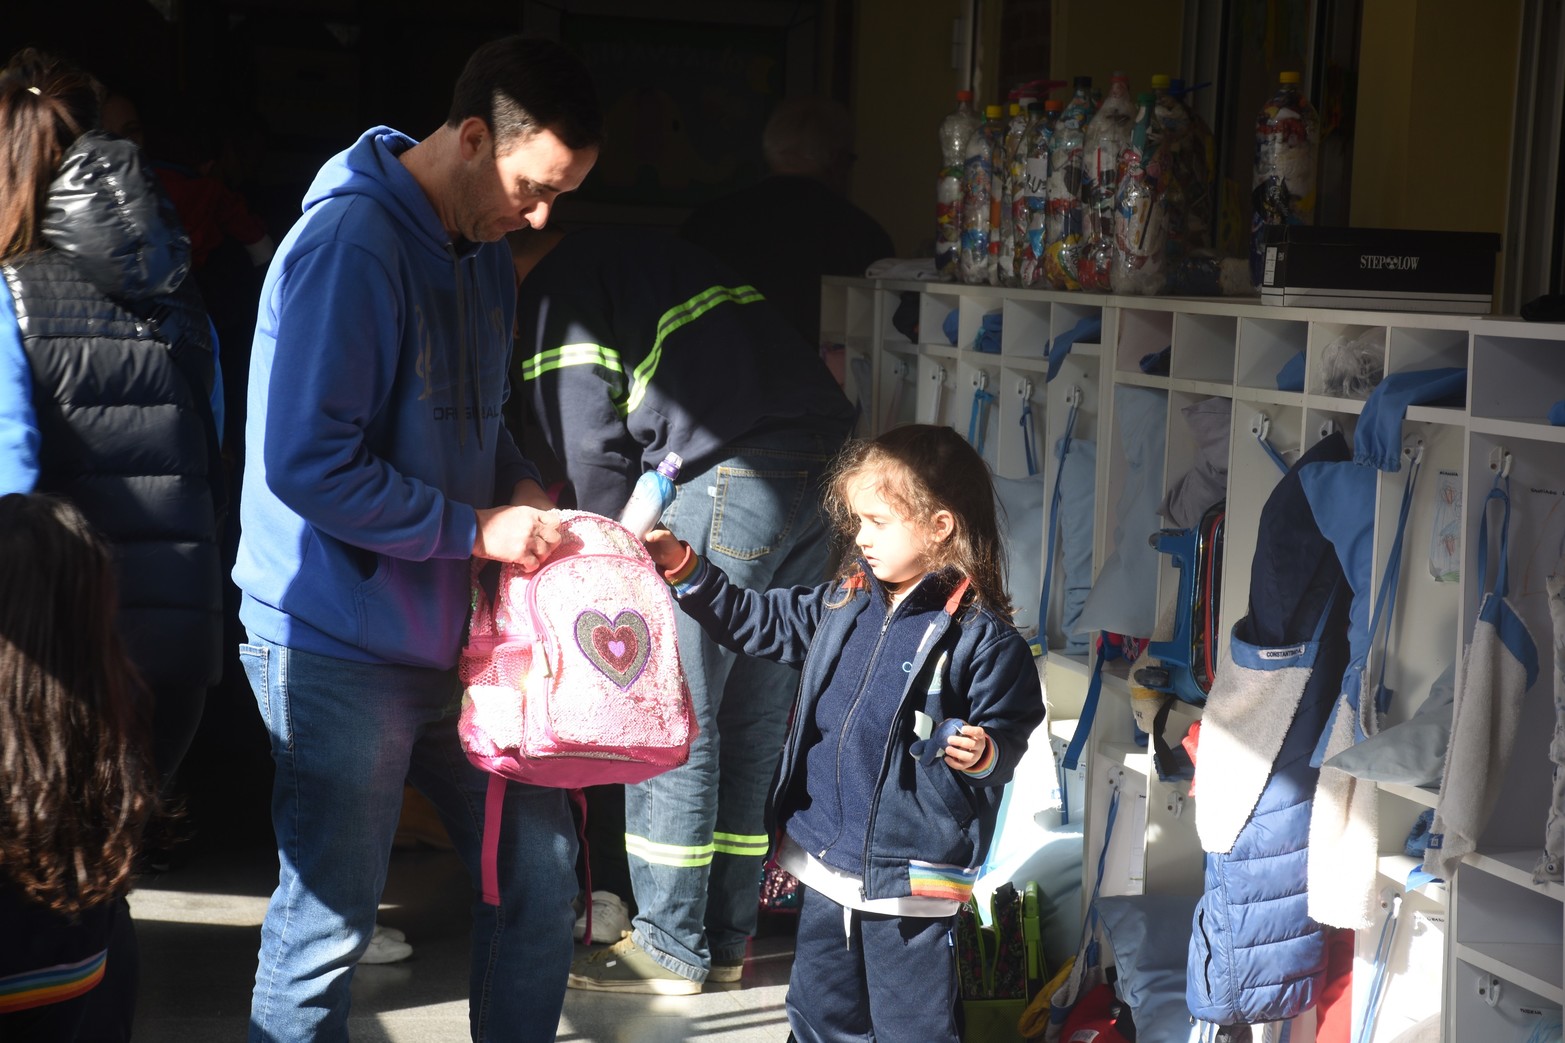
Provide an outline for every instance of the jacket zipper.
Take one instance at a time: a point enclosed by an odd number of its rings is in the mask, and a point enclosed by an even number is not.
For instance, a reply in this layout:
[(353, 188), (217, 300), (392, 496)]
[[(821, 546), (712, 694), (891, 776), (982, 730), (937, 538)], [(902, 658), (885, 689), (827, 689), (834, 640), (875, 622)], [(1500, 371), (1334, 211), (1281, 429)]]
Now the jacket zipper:
[[(839, 732), (837, 754), (835, 760), (835, 780), (838, 793), (839, 812), (841, 807), (842, 775), (841, 764), (845, 741), (851, 724), (857, 713), (869, 679), (873, 674), (883, 649), (884, 640), (888, 632), (891, 621), (900, 605), (892, 605), (883, 619), (874, 649), (859, 682), (854, 700)], [(815, 857), (824, 858), (827, 849), (823, 848)], [(839, 839), (841, 835), (841, 824), (839, 823)], [(873, 816), (873, 799), (870, 816)]]
[[(915, 664), (904, 685), (897, 712), (893, 717), (890, 731), (887, 736), (880, 772), (871, 802), (869, 815), (866, 825), (862, 861), (864, 872), (860, 884), (860, 898), (867, 901), (867, 882), (870, 865), (870, 850), (879, 803), (880, 783), (887, 777), (896, 741), (898, 721), (914, 680), (920, 675), (929, 653), (949, 629), (950, 617), (944, 615), (944, 624), (931, 624), (931, 629), (937, 631), (931, 636), (928, 632), (920, 643)], [(889, 626), (890, 613), (886, 619)]]

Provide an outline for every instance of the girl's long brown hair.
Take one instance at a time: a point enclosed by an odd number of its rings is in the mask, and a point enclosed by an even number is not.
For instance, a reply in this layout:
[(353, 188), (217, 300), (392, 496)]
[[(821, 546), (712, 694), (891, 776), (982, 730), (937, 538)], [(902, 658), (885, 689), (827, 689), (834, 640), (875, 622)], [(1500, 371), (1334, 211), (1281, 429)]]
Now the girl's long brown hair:
[(97, 127), (102, 89), (89, 74), (61, 59), (29, 47), (14, 54), (0, 74), (0, 263), (39, 248), (38, 231), (49, 186), (67, 149), (83, 132)]
[(128, 887), (133, 859), (145, 826), (156, 805), (156, 787), (136, 674), (124, 652), (115, 625), (117, 603), (113, 566), (108, 547), (69, 502), (39, 494), (11, 494), (0, 497), (0, 874), (33, 901), (69, 916), (121, 895)]
[(1005, 620), (1011, 620), (1012, 609), (1006, 585), (1004, 552), (997, 516), (996, 497), (988, 466), (974, 448), (951, 428), (940, 425), (906, 425), (892, 429), (871, 440), (849, 442), (833, 464), (824, 499), (835, 539), (840, 541), (841, 562), (838, 579), (847, 580), (862, 570), (853, 543), (859, 524), (849, 502), (849, 493), (861, 480), (868, 479), (882, 498), (903, 517), (919, 527), (941, 509), (951, 512), (955, 528), (947, 541), (929, 544), (926, 570), (954, 569), (969, 579), (975, 600)]

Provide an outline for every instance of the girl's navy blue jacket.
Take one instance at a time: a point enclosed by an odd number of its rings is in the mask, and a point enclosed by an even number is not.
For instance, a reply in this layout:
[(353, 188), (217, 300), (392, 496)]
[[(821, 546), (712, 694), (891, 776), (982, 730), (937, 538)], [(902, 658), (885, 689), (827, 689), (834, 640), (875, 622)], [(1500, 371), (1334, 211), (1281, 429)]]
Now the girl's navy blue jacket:
[[(901, 687), (900, 701), (874, 778), (861, 860), (864, 898), (934, 897), (966, 901), (994, 834), (1002, 792), (1046, 713), (1038, 671), (1028, 645), (1012, 625), (967, 598), (950, 613), (946, 602), (960, 578), (948, 573), (928, 576), (885, 618), (886, 591), (867, 570), (853, 581), (759, 592), (737, 587), (718, 569), (703, 561), (689, 578), (675, 585), (680, 605), (719, 642), (739, 652), (802, 667), (800, 690), (769, 806), (769, 831), (809, 804), (804, 765), (813, 738), (816, 705), (834, 673), (883, 682), (892, 671)], [(937, 722), (954, 716), (983, 727), (995, 746), (995, 760), (981, 776), (953, 770), (938, 758), (927, 764), (912, 756), (916, 710)], [(872, 662), (846, 663), (841, 656), (849, 631), (868, 610), (875, 625), (885, 625), (880, 644), (899, 643), (916, 650), (906, 664), (865, 675)]]

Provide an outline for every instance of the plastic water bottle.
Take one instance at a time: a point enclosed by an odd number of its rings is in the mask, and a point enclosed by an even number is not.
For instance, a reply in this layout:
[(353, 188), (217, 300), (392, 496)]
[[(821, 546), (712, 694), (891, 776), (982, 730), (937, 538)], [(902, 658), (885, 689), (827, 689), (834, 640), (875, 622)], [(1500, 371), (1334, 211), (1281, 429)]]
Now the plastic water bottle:
[(1252, 285), (1262, 284), (1265, 226), (1287, 224), (1313, 225), (1314, 221), (1319, 139), (1318, 115), (1300, 90), (1300, 74), (1295, 71), (1281, 72), (1277, 89), (1257, 117), (1250, 261)]
[(1003, 134), (1000, 105), (988, 105), (985, 110), (985, 121), (969, 138), (964, 157), (963, 172), (963, 224), (960, 261), (961, 280), (971, 284), (992, 284), (998, 250), (991, 221), (998, 213), (991, 214), (991, 205), (997, 202), (994, 192), (994, 158)]
[(998, 283), (1005, 286), (1019, 286), (1018, 276), (1020, 249), (1025, 240), (1025, 213), (1022, 202), (1024, 190), (1022, 165), (1026, 140), (1033, 118), (1030, 108), (1033, 99), (1030, 91), (1019, 90), (1011, 92), (1019, 99), (1011, 105), (1001, 150), (1003, 162), (997, 162), (996, 177), (997, 194), (1000, 205), (1000, 244), (997, 262)]
[(1137, 116), (1129, 146), (1123, 154), (1124, 162), (1114, 211), (1111, 286), (1113, 292), (1121, 294), (1150, 295), (1162, 292), (1165, 280), (1167, 218), (1158, 182), (1147, 166), (1149, 151), (1153, 146), (1149, 136), (1156, 99), (1153, 93), (1145, 92), (1137, 96)]
[(962, 230), (963, 163), (968, 139), (981, 122), (972, 107), (972, 92), (968, 90), (957, 91), (958, 107), (943, 119), (938, 132), (942, 163), (937, 181), (936, 202), (936, 229), (934, 255), (937, 275), (942, 280), (953, 281), (957, 280)]
[[(1030, 121), (1015, 167), (1018, 172), (1017, 183), (1013, 185), (1013, 221), (1016, 226), (1016, 254), (1014, 263), (1017, 287), (1034, 287), (1042, 277), (1038, 262), (1042, 254), (1044, 229), (1046, 217), (1048, 151), (1053, 132), (1053, 121), (1057, 116), (1060, 106), (1058, 102), (1041, 103), (1035, 102), (1030, 107)], [(1050, 104), (1054, 106), (1052, 111), (1045, 106)]]
[(1076, 279), (1077, 257), (1081, 246), (1083, 221), (1081, 196), (1082, 158), (1085, 136), (1083, 129), (1089, 122), (1095, 109), (1091, 93), (1091, 77), (1075, 77), (1075, 90), (1056, 123), (1050, 151), (1047, 210), (1043, 264), (1045, 277), (1053, 288), (1063, 290), (1081, 289)]
[(1113, 217), (1122, 155), (1129, 146), (1137, 109), (1130, 95), (1126, 74), (1115, 72), (1111, 78), (1109, 93), (1087, 124), (1082, 157), (1083, 179), (1082, 184), (1084, 245), (1078, 257), (1077, 280), (1083, 289), (1101, 292), (1108, 292), (1113, 254)]
[(657, 523), (663, 512), (673, 501), (675, 494), (674, 482), (677, 478), (683, 462), (679, 454), (670, 451), (655, 470), (643, 473), (638, 479), (619, 519), (620, 523), (638, 538), (645, 537)]
[(1209, 82), (1188, 87), (1182, 79), (1172, 78), (1168, 94), (1187, 123), (1187, 132), (1176, 155), (1181, 174), (1180, 179), (1185, 214), (1183, 242), (1188, 252), (1195, 253), (1211, 250), (1215, 241), (1215, 141), (1212, 131), (1191, 102), (1191, 95), (1197, 90), (1207, 87)]

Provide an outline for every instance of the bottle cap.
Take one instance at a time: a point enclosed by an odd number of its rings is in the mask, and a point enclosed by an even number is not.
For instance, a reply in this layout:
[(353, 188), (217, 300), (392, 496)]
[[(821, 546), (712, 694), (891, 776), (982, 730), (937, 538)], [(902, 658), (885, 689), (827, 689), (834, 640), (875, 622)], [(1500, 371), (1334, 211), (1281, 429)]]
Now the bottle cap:
[(1029, 112), (1035, 114), (1044, 111), (1047, 106), (1047, 103), (1041, 103), (1035, 100), (1029, 103), (1027, 107)]
[(1171, 85), (1171, 77), (1167, 74), (1155, 74), (1151, 76), (1150, 82), (1154, 90), (1161, 89), (1167, 90)]
[(1043, 108), (1047, 111), (1055, 112), (1057, 113), (1063, 110), (1063, 103), (1057, 100), (1050, 99), (1043, 102)]
[(1136, 95), (1136, 103), (1140, 106), (1150, 106), (1154, 104), (1156, 100), (1156, 96), (1153, 92), (1147, 91), (1143, 91)]
[(1112, 83), (1128, 83), (1128, 75), (1120, 71), (1115, 71), (1111, 74), (1110, 81)]
[(1092, 80), (1091, 76), (1075, 76), (1073, 82), (1075, 88), (1088, 88), (1092, 85)]
[(1284, 71), (1279, 74), (1279, 82), (1283, 84), (1298, 84), (1301, 79), (1300, 73), (1296, 71)]
[(973, 96), (973, 92), (967, 89), (963, 89), (956, 92), (957, 101), (971, 101)]
[(1021, 108), (1019, 101), (1012, 100), (1008, 104), (1008, 114), (1013, 117), (1020, 114)]
[(985, 115), (987, 119), (999, 119), (1002, 114), (1002, 106), (995, 104), (985, 105)]
[(671, 479), (676, 478), (683, 463), (682, 457), (678, 453), (669, 452), (658, 466), (656, 471)]

